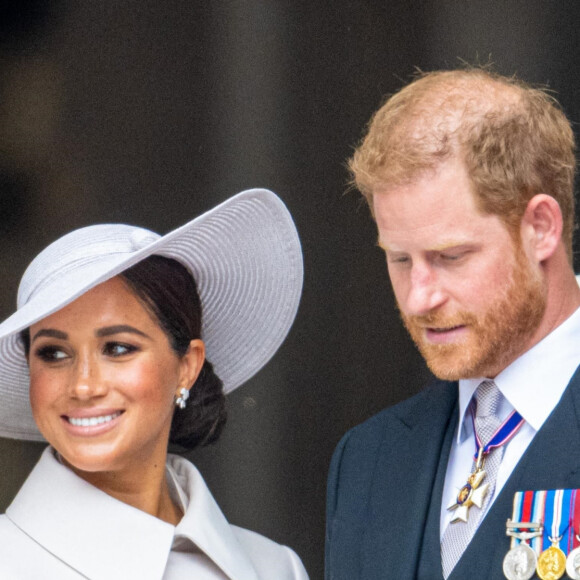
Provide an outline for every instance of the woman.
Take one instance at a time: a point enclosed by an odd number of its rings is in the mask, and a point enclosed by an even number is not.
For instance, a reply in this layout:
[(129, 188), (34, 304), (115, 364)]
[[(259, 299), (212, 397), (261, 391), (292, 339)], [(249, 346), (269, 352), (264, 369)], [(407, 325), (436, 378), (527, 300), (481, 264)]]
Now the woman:
[(270, 359), (290, 329), (297, 309), (302, 283), (302, 261), (298, 236), (288, 211), (275, 195), (262, 189), (241, 193), (163, 238), (149, 231), (125, 225), (101, 225), (78, 229), (48, 246), (28, 267), (19, 286), (17, 311), (0, 325), (0, 436), (47, 441), (49, 446), (0, 521), (0, 579), (205, 579), (276, 580), (308, 578), (297, 554), (259, 535), (229, 524), (193, 464), (167, 452), (169, 442), (188, 449), (217, 440), (225, 421), (224, 395), (245, 382)]

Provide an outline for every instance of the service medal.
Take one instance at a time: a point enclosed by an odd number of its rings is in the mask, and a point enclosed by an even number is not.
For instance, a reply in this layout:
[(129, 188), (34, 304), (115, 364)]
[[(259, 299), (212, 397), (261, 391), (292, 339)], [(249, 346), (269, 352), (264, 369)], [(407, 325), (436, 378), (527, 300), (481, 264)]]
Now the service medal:
[(489, 484), (480, 485), (485, 476), (485, 470), (478, 469), (468, 477), (467, 483), (458, 490), (456, 501), (447, 508), (449, 510), (456, 510), (450, 522), (461, 521), (467, 522), (469, 513), (469, 508), (474, 505), (481, 509), (483, 503), (488, 491)]
[(580, 547), (577, 547), (569, 553), (566, 563), (566, 571), (568, 576), (573, 580), (580, 580)]
[(537, 558), (535, 553), (530, 546), (524, 543), (520, 543), (509, 551), (506, 555), (503, 561), (503, 570), (505, 577), (509, 580), (528, 580), (532, 578), (536, 570)]
[(566, 571), (566, 557), (563, 551), (559, 548), (553, 545), (541, 553), (537, 562), (537, 572), (539, 577), (543, 580), (557, 580), (561, 578)]
[(486, 457), (491, 451), (504, 445), (513, 437), (524, 423), (524, 419), (514, 410), (498, 428), (487, 443), (483, 444), (477, 432), (475, 425), (475, 413), (472, 407), (471, 413), (475, 438), (475, 452), (474, 459), (475, 465), (465, 484), (458, 491), (455, 502), (448, 506), (449, 511), (456, 510), (449, 523), (460, 521), (467, 522), (470, 508), (474, 505), (481, 510), (489, 488), (489, 483), (481, 484), (486, 474), (483, 468)]

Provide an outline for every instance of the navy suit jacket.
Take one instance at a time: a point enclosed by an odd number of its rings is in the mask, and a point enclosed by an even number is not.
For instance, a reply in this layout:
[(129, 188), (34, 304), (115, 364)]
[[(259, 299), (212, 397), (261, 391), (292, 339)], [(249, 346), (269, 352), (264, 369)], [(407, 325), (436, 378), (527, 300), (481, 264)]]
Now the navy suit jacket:
[[(416, 396), (384, 411), (351, 430), (343, 437), (334, 454), (329, 472), (327, 504), (326, 555), (326, 580), (376, 580), (380, 579), (409, 580), (442, 580), (439, 524), (443, 484), (452, 441), (458, 420), (458, 384), (438, 381)], [(495, 580), (503, 578), (502, 561), (511, 543), (505, 533), (507, 519), (511, 517), (514, 492), (526, 490), (580, 488), (580, 366), (554, 410), (535, 437), (496, 499), (448, 580)]]

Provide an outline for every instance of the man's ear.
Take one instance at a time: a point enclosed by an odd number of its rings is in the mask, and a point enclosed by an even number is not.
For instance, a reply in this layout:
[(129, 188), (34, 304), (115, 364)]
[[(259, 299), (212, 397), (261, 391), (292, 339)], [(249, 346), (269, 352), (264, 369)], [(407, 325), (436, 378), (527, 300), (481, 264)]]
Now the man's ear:
[(561, 240), (563, 224), (561, 209), (557, 201), (551, 196), (544, 194), (536, 194), (528, 203), (521, 222), (521, 231), (523, 243), (539, 263), (552, 256)]

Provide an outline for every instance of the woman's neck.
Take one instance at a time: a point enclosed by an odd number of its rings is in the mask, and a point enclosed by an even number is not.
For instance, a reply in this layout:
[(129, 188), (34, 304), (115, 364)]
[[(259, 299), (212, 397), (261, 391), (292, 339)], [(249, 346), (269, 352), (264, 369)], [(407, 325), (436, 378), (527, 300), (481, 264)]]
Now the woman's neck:
[(121, 470), (111, 471), (89, 472), (78, 470), (63, 459), (63, 462), (81, 478), (110, 496), (116, 499), (173, 525), (177, 525), (183, 516), (183, 512), (173, 501), (170, 494), (166, 476), (165, 461)]

